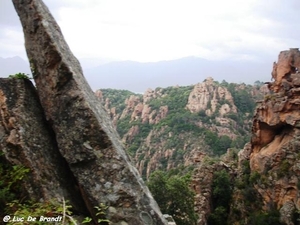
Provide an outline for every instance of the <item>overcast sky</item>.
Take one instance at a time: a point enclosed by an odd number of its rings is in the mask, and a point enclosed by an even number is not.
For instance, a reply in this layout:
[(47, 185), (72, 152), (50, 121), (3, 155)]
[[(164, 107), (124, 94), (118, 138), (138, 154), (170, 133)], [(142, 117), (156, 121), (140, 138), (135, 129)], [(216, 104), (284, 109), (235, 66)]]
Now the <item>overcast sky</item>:
[[(60, 26), (69, 45), (76, 57), (81, 58), (106, 58), (118, 60), (130, 60), (144, 62), (176, 59), (188, 56), (196, 56), (208, 59), (226, 59), (263, 60), (267, 58), (277, 59), (279, 51), (299, 46), (300, 34), (299, 28), (300, 14), (300, 0), (225, 0), (125, 0), (44, 0)], [(13, 7), (11, 0), (0, 0), (0, 57), (10, 57), (18, 55), (26, 59), (22, 29), (18, 18)]]

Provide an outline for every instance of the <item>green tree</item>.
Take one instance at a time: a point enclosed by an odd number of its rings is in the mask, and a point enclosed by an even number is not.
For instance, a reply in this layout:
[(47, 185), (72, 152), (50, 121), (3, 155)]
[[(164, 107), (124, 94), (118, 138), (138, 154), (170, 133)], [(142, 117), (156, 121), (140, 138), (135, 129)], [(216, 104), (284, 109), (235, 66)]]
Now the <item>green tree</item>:
[(154, 197), (160, 207), (162, 212), (171, 215), (174, 219), (178, 225), (192, 225), (196, 224), (197, 217), (194, 211), (194, 193), (189, 186), (190, 182), (190, 177), (187, 175), (183, 176), (175, 175), (171, 172), (155, 171), (150, 177), (148, 182), (148, 186)]
[(258, 88), (264, 85), (264, 82), (257, 80), (254, 82), (254, 86), (258, 87)]
[(257, 212), (252, 214), (249, 218), (248, 225), (282, 225), (284, 224), (280, 222), (280, 214), (278, 210), (273, 210), (269, 212)]
[(227, 135), (223, 135), (218, 138), (216, 143), (214, 144), (216, 145), (214, 149), (215, 149), (215, 152), (214, 153), (218, 155), (222, 155), (222, 154), (226, 153), (227, 149), (230, 148), (232, 141)]
[(208, 220), (208, 224), (211, 225), (225, 225), (229, 214), (230, 207), (230, 202), (232, 194), (232, 189), (231, 184), (230, 177), (227, 171), (223, 170), (221, 171), (215, 172), (214, 177), (214, 179), (212, 185), (212, 203), (213, 209), (211, 214), (209, 215)]
[(168, 196), (167, 183), (168, 179), (166, 173), (162, 171), (156, 171), (151, 174), (148, 182), (148, 186), (155, 199), (159, 205), (162, 212), (165, 213), (168, 211), (168, 208), (166, 203), (168, 202)]
[(189, 184), (190, 180), (185, 177), (180, 177), (177, 175), (169, 178), (167, 185), (168, 185), (167, 190), (168, 188), (169, 198), (168, 213), (173, 216), (174, 219), (177, 223), (179, 225), (195, 224), (197, 218), (195, 213), (193, 209), (194, 205), (194, 192), (190, 189)]

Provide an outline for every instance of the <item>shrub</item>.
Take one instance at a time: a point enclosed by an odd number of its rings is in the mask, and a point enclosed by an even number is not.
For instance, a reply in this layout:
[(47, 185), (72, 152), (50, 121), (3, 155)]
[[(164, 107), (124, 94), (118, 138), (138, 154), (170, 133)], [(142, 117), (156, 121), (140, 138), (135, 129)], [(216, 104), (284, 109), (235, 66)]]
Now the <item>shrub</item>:
[(29, 74), (21, 73), (17, 73), (13, 75), (9, 75), (9, 78), (24, 79), (32, 79)]
[(215, 172), (214, 177), (214, 179), (212, 185), (212, 203), (213, 209), (211, 214), (209, 215), (208, 220), (208, 224), (215, 225), (225, 225), (228, 218), (230, 207), (230, 202), (232, 195), (232, 189), (231, 184), (230, 177), (227, 171), (223, 170), (221, 171)]
[(209, 225), (224, 225), (226, 220), (223, 219), (228, 217), (228, 210), (222, 206), (220, 206), (216, 208), (213, 213), (211, 213), (208, 217), (207, 221)]
[(289, 171), (291, 166), (289, 162), (288, 163), (288, 159), (287, 161), (286, 159), (282, 161), (279, 167), (278, 173), (278, 177), (281, 178), (289, 174)]
[(248, 225), (283, 225), (280, 221), (280, 215), (278, 210), (273, 210), (269, 212), (257, 212), (253, 214), (250, 215)]
[(261, 176), (261, 174), (259, 172), (255, 171), (253, 172), (252, 172), (249, 178), (250, 185), (251, 183), (252, 185), (256, 183), (260, 180)]
[(168, 172), (158, 171), (153, 172), (150, 177), (148, 182), (148, 186), (155, 199), (160, 207), (161, 211), (172, 216), (176, 222), (177, 225), (195, 225), (197, 218), (194, 209), (194, 198), (195, 194), (189, 185), (190, 183), (190, 175), (177, 175), (175, 169)]
[(12, 201), (18, 197), (23, 198), (24, 198), (23, 193), (21, 182), (27, 175), (29, 171), (29, 169), (23, 166), (19, 165), (15, 165), (13, 166), (9, 164), (5, 161), (4, 157), (0, 154), (0, 215), (5, 213), (3, 209), (7, 206), (6, 205), (7, 203)]

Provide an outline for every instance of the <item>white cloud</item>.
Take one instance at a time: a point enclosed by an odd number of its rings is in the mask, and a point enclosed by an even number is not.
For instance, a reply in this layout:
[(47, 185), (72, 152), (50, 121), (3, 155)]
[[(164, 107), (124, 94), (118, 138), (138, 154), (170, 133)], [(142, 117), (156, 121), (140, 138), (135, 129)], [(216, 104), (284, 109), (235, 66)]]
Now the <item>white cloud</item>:
[[(258, 59), (260, 54), (277, 54), (283, 48), (295, 47), (298, 43), (299, 32), (294, 25), (295, 21), (299, 21), (299, 15), (294, 13), (292, 15), (287, 13), (294, 7), (299, 7), (298, 2), (293, 0), (289, 3), (285, 3), (279, 0), (270, 1), (248, 0), (243, 1), (237, 0), (212, 0), (208, 1), (198, 0), (102, 0), (44, 0), (60, 25), (66, 39), (75, 55), (80, 58), (87, 57), (95, 57), (142, 61), (153, 61), (173, 59), (193, 55), (213, 59), (231, 58)], [(24, 41), (16, 40), (22, 34), (19, 29), (14, 35), (15, 39), (11, 39), (9, 34), (1, 32), (0, 37), (1, 43), (3, 39), (15, 45), (22, 45)], [(10, 51), (4, 46), (0, 46), (2, 52)], [(21, 47), (11, 50), (15, 53)], [(5, 29), (15, 29), (10, 26)], [(287, 31), (294, 32), (289, 35)]]
[(0, 36), (2, 37), (0, 43), (0, 52), (5, 54), (6, 57), (20, 56), (21, 57), (26, 58), (26, 56), (24, 44), (24, 39), (22, 29), (11, 29), (1, 26), (0, 27)]

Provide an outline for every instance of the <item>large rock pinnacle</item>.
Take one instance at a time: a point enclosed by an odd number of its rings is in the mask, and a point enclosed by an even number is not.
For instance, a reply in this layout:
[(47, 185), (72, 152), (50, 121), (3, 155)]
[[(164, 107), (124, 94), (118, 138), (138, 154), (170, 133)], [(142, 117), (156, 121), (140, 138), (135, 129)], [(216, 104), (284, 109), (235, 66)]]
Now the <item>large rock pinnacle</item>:
[(254, 116), (251, 144), (250, 165), (252, 172), (256, 172), (260, 177), (259, 182), (255, 184), (255, 188), (260, 195), (263, 201), (263, 210), (270, 210), (271, 206), (279, 210), (281, 221), (285, 224), (294, 224), (293, 217), (300, 208), (300, 197), (299, 193), (300, 185), (300, 181), (299, 177), (300, 171), (300, 153), (299, 155), (300, 144), (300, 75), (299, 71), (300, 67), (300, 53), (297, 47), (289, 50), (280, 52), (277, 63), (273, 64), (272, 76), (275, 80), (269, 86), (273, 93), (267, 94), (257, 107)]
[(31, 66), (39, 97), (47, 119), (50, 123), (55, 133), (58, 146), (60, 152), (67, 162), (78, 183), (86, 205), (92, 215), (95, 214), (93, 207), (103, 203), (109, 207), (107, 218), (114, 224), (132, 224), (136, 225), (149, 224), (166, 224), (156, 203), (136, 170), (132, 165), (128, 156), (124, 150), (117, 134), (113, 127), (107, 114), (99, 102), (84, 78), (80, 64), (71, 52), (63, 37), (59, 27), (47, 8), (41, 0), (12, 0), (19, 16), (24, 30), (26, 50)]

